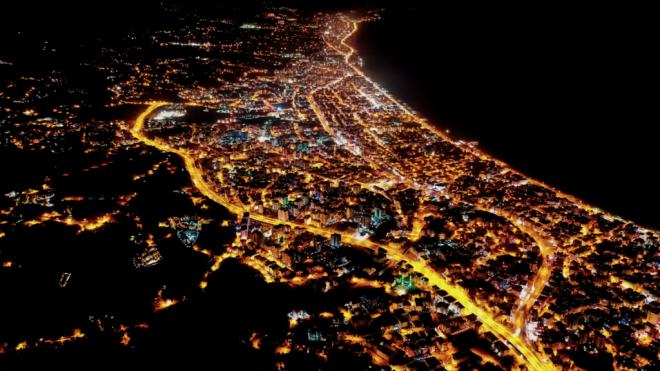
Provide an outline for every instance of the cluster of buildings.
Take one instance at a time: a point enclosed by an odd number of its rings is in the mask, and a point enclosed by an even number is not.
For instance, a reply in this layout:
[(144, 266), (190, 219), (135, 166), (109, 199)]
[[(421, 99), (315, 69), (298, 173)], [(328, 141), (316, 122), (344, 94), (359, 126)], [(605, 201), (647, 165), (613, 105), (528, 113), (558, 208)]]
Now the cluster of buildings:
[[(160, 101), (168, 101), (145, 119), (142, 142), (181, 156), (198, 192), (237, 214), (231, 253), (202, 250), (212, 261), (211, 273), (225, 257), (235, 258), (260, 272), (266, 281), (317, 287), (320, 294), (334, 299), (289, 313), (289, 329), (276, 351), (277, 362), (292, 362), (292, 357), (311, 357), (322, 365), (344, 351), (366, 366), (403, 365), (418, 369), (498, 367), (502, 368), (585, 367), (597, 361), (619, 368), (657, 368), (660, 337), (658, 257), (659, 234), (606, 213), (525, 176), (481, 152), (474, 144), (452, 140), (361, 72), (359, 58), (350, 41), (362, 23), (375, 15), (307, 14), (286, 8), (261, 14), (249, 22), (203, 18), (150, 34), (128, 36), (121, 49), (102, 48), (104, 59), (90, 66), (106, 77), (109, 109)], [(85, 143), (144, 144), (129, 135), (130, 119), (110, 123), (96, 136), (86, 133), (82, 124), (71, 123), (73, 106), (50, 108), (57, 118), (41, 118), (43, 108), (23, 102), (40, 93), (35, 88), (12, 86), (0, 99), (18, 92), (0, 131), (0, 142), (20, 149), (29, 146), (66, 150), (53, 144), (60, 135), (79, 135)], [(176, 217), (165, 226), (186, 248), (201, 252), (197, 244), (204, 223), (195, 217)], [(149, 268), (164, 260), (157, 240), (145, 238), (133, 260), (135, 268)], [(47, 193), (13, 195), (40, 203), (49, 202)], [(7, 125), (7, 121), (20, 116), (22, 124)], [(42, 78), (33, 84), (49, 87)], [(53, 76), (50, 84), (62, 83)]]

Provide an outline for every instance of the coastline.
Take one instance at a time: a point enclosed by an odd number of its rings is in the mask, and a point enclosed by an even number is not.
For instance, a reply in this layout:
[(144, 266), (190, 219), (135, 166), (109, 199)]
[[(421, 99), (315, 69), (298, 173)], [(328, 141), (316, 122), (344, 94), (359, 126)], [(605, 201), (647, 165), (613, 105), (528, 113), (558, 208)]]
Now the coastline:
[[(577, 125), (576, 120), (584, 116), (585, 112), (575, 110), (575, 118), (557, 119), (570, 115), (575, 106), (556, 107), (556, 112), (536, 112), (541, 108), (547, 108), (548, 103), (538, 102), (532, 97), (521, 102), (521, 108), (505, 101), (512, 96), (518, 97), (525, 92), (502, 91), (500, 98), (497, 91), (499, 79), (480, 81), (489, 71), (482, 71), (472, 80), (461, 81), (475, 70), (475, 65), (461, 63), (474, 58), (474, 53), (446, 63), (413, 56), (410, 51), (419, 46), (413, 41), (406, 43), (406, 39), (414, 39), (413, 35), (434, 30), (435, 25), (426, 25), (422, 22), (410, 22), (411, 15), (386, 13), (381, 20), (365, 23), (352, 41), (364, 63), (363, 69), (368, 75), (442, 130), (449, 130), (450, 136), (457, 140), (478, 141), (480, 150), (510, 165), (524, 174), (607, 212), (651, 229), (660, 229), (660, 220), (654, 216), (657, 204), (648, 170), (653, 167), (651, 149), (642, 143), (638, 146), (625, 142), (636, 130), (634, 124), (627, 133), (611, 133), (601, 129), (598, 121), (603, 117), (595, 116)], [(441, 41), (444, 49), (455, 52), (463, 50), (460, 44), (465, 38), (477, 37), (448, 35), (458, 40)], [(526, 83), (531, 90), (536, 82), (540, 90), (547, 81), (538, 79)], [(456, 24), (450, 24), (437, 30), (439, 34)], [(475, 87), (482, 87), (484, 91), (470, 92)], [(560, 91), (548, 91), (548, 95), (557, 95)], [(407, 37), (396, 38), (400, 33)], [(446, 72), (441, 68), (448, 65)], [(518, 56), (513, 52), (509, 57)]]

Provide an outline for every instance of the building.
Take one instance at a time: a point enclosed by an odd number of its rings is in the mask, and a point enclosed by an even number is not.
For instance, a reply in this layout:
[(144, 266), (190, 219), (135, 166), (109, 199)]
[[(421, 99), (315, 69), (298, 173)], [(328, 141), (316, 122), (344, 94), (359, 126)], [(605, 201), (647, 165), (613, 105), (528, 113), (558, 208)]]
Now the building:
[(341, 235), (337, 233), (333, 233), (331, 236), (330, 246), (333, 248), (339, 248), (341, 245)]
[(289, 215), (288, 210), (287, 210), (284, 208), (280, 208), (278, 211), (278, 220), (284, 221), (288, 221), (289, 219)]

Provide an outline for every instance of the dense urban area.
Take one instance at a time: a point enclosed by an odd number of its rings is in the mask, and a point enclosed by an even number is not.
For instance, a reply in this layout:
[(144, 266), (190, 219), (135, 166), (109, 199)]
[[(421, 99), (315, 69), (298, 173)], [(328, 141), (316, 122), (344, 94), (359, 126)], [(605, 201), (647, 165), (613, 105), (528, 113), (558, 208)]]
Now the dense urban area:
[[(334, 368), (347, 363), (351, 369), (656, 369), (660, 368), (659, 233), (605, 212), (524, 175), (482, 152), (475, 143), (456, 140), (398, 100), (363, 72), (361, 57), (350, 41), (364, 22), (377, 21), (378, 12), (311, 13), (278, 7), (249, 18), (183, 16), (169, 27), (146, 33), (129, 33), (118, 43), (94, 46), (92, 56), (76, 64), (77, 78), (55, 68), (24, 68), (19, 61), (0, 55), (0, 153), (21, 175), (0, 183), (0, 275), (4, 314), (0, 319), (0, 363), (17, 364), (29, 357), (66, 351), (94, 341), (137, 352), (160, 317), (198, 300), (213, 289), (215, 275), (227, 264), (243, 264), (268, 286), (312, 292), (313, 299), (294, 302), (276, 315), (283, 327), (275, 331), (259, 324), (243, 330), (241, 345), (255, 354), (264, 354), (273, 369)], [(58, 52), (44, 43), (43, 54)]]

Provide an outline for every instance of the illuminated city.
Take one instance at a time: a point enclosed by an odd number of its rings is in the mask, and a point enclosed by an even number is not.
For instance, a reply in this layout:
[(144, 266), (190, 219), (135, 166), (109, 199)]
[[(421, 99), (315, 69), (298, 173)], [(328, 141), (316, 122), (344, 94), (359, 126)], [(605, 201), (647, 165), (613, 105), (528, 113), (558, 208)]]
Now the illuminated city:
[[(7, 310), (24, 326), (0, 327), (0, 367), (47, 354), (90, 352), (92, 346), (137, 353), (157, 336), (150, 333), (207, 304), (228, 265), (242, 271), (262, 289), (283, 295), (281, 302), (250, 308), (255, 314), (270, 311), (278, 326), (257, 319), (234, 332), (241, 354), (259, 354), (272, 369), (509, 369), (544, 370), (589, 368), (590, 357), (607, 360), (613, 369), (656, 369), (660, 367), (659, 232), (607, 212), (527, 176), (481, 150), (476, 143), (452, 137), (366, 74), (355, 38), (365, 24), (381, 19), (379, 9), (315, 12), (269, 6), (251, 17), (179, 17), (179, 22), (149, 33), (128, 33), (120, 43), (99, 46), (102, 58), (84, 67), (104, 77), (99, 88), (110, 94), (101, 107), (55, 72), (29, 74), (22, 69), (5, 71), (0, 98), (3, 153), (11, 153), (18, 166), (30, 166), (32, 176), (4, 184), (0, 209), (0, 270), (3, 284), (18, 285), (2, 294), (18, 305)], [(37, 309), (46, 301), (61, 303), (49, 316)], [(30, 289), (40, 293), (23, 301), (21, 291)], [(68, 245), (58, 253), (50, 241)], [(14, 68), (12, 60), (1, 60), (4, 68)]]

